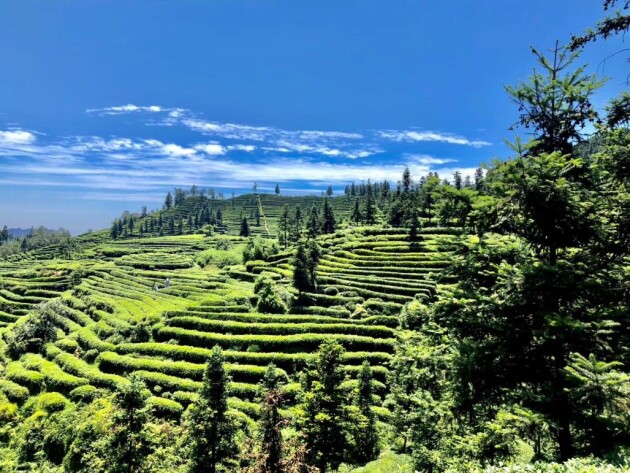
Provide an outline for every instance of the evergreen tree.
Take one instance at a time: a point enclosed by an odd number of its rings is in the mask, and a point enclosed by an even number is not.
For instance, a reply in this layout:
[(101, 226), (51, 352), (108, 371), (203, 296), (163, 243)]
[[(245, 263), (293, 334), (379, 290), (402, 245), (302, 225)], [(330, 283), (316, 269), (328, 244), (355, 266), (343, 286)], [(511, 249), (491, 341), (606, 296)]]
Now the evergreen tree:
[(143, 381), (133, 373), (129, 378), (127, 383), (120, 384), (114, 398), (115, 413), (113, 419), (114, 426), (109, 443), (111, 447), (109, 451), (111, 456), (110, 464), (112, 472), (129, 473), (142, 472), (144, 460), (151, 449), (146, 425), (148, 417), (146, 402), (148, 391)]
[(132, 217), (130, 217), (128, 221), (127, 227), (130, 235), (133, 235), (134, 227), (134, 218)]
[(461, 173), (459, 171), (455, 171), (453, 174), (453, 185), (457, 190), (461, 190), (463, 186), (462, 177)]
[(250, 231), (248, 222), (246, 217), (243, 217), (241, 221), (240, 233), (238, 234), (242, 237), (249, 237), (250, 235)]
[(360, 200), (359, 198), (355, 198), (355, 202), (353, 212), (351, 216), (351, 220), (356, 223), (361, 223), (362, 220), (362, 216), (360, 208)]
[(236, 452), (234, 420), (228, 411), (229, 384), (230, 380), (225, 370), (223, 351), (216, 345), (212, 350), (203, 375), (203, 382), (198, 399), (191, 408), (189, 422), (189, 430), (192, 442), (191, 471), (195, 473), (217, 473), (217, 466), (227, 466)]
[(474, 178), (474, 187), (476, 191), (481, 192), (483, 189), (484, 180), (484, 176), (483, 169), (478, 167), (475, 171)]
[(375, 202), (373, 192), (373, 187), (369, 179), (368, 181), (366, 191), (365, 217), (365, 222), (369, 225), (373, 225), (375, 222), (375, 212), (376, 214)]
[(114, 221), (111, 228), (110, 233), (111, 238), (115, 240), (117, 239), (119, 234), (118, 231), (118, 222), (116, 221)]
[(293, 260), (294, 271), (293, 276), (293, 286), (300, 292), (307, 292), (315, 289), (311, 274), (313, 262), (303, 242), (298, 242), (295, 254)]
[(332, 196), (334, 192), (332, 186), (329, 185), (327, 188), (326, 192), (326, 196), (330, 197)]
[(532, 51), (543, 71), (542, 74), (535, 70), (528, 82), (522, 82), (515, 86), (506, 86), (506, 90), (517, 105), (520, 113), (518, 125), (533, 131), (533, 137), (527, 153), (534, 154), (559, 152), (563, 155), (572, 154), (576, 144), (582, 142), (582, 133), (586, 125), (598, 118), (590, 99), (592, 93), (603, 85), (604, 82), (584, 73), (586, 66), (578, 67), (570, 72), (566, 72), (581, 53), (572, 51), (565, 47), (556, 45), (552, 52), (552, 57), (548, 58), (532, 47)]
[(264, 464), (262, 470), (266, 473), (284, 473), (282, 458), (283, 454), (283, 442), (282, 427), (287, 423), (280, 413), (283, 403), (282, 393), (280, 387), (278, 371), (272, 363), (267, 368), (263, 381), (263, 392), (259, 425), (261, 436), (261, 449), (264, 454)]
[(303, 418), (299, 420), (299, 427), (305, 438), (307, 452), (306, 457), (309, 464), (318, 468), (323, 473), (333, 470), (337, 470), (347, 453), (345, 408), (347, 404), (347, 397), (341, 387), (345, 377), (341, 364), (344, 349), (337, 341), (331, 340), (321, 344), (313, 369), (307, 373), (303, 380), (303, 386), (304, 394), (301, 409), (304, 414)]
[(287, 204), (285, 204), (282, 212), (279, 218), (278, 223), (278, 236), (279, 244), (286, 249), (288, 244), (290, 229), (290, 224), (289, 209)]
[(173, 206), (173, 197), (171, 193), (169, 191), (165, 199), (164, 208), (167, 209), (167, 210), (172, 208)]
[(334, 233), (336, 229), (336, 222), (333, 208), (328, 198), (324, 198), (324, 203), (322, 221), (321, 229), (324, 234)]
[(319, 220), (317, 209), (315, 206), (312, 206), (308, 224), (308, 235), (309, 239), (313, 239), (317, 237), (321, 233), (320, 229)]
[(221, 207), (219, 207), (218, 209), (217, 207), (216, 218), (217, 225), (222, 226), (223, 224), (223, 213), (221, 209)]
[(317, 267), (321, 258), (321, 249), (316, 239), (310, 239), (308, 242), (307, 253), (308, 251), (309, 264), (308, 271), (309, 269), (310, 280), (312, 288), (315, 289), (318, 287), (317, 276)]
[(279, 196), (280, 194), (280, 188), (279, 184), (276, 184), (275, 188), (275, 192), (276, 196)]
[(9, 241), (9, 233), (8, 229), (6, 225), (5, 224), (0, 234), (0, 243), (6, 242)]
[(411, 175), (410, 171), (408, 167), (406, 167), (403, 173), (402, 180), (402, 189), (403, 193), (408, 194), (411, 190), (412, 182)]
[(373, 397), (372, 380), (372, 371), (369, 363), (366, 359), (362, 364), (358, 379), (358, 386), (356, 395), (355, 406), (357, 411), (353, 420), (353, 457), (359, 464), (363, 464), (373, 460), (378, 456), (379, 450), (379, 441), (377, 429), (376, 418), (372, 410)]
[(299, 205), (296, 206), (294, 217), (291, 228), (291, 241), (296, 242), (302, 237), (303, 218), (301, 209)]

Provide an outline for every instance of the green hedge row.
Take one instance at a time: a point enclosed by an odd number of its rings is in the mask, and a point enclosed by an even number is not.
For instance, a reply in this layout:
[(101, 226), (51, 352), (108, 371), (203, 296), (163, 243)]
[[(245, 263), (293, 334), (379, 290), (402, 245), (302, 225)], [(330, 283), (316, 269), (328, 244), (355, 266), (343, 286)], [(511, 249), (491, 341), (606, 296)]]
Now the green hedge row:
[(368, 337), (388, 338), (394, 336), (394, 330), (388, 327), (360, 324), (347, 324), (339, 323), (335, 324), (313, 323), (247, 323), (217, 320), (210, 320), (198, 317), (184, 316), (186, 317), (174, 317), (167, 321), (170, 326), (202, 331), (235, 334), (264, 335), (282, 335), (305, 334), (339, 334), (358, 335)]
[[(149, 358), (141, 358), (130, 356), (120, 355), (113, 352), (104, 352), (99, 355), (96, 361), (100, 369), (105, 372), (120, 374), (129, 373), (133, 371), (141, 370), (154, 371), (183, 378), (188, 378), (199, 381), (202, 379), (205, 368), (205, 364), (198, 364), (182, 361), (172, 361)], [(245, 382), (254, 383), (259, 382), (264, 375), (266, 368), (258, 365), (251, 365), (233, 364), (227, 363), (225, 367), (227, 371), (234, 380)], [(286, 377), (286, 373), (280, 369), (280, 374)]]
[(319, 334), (279, 335), (227, 335), (184, 329), (176, 327), (161, 327), (154, 331), (155, 340), (164, 342), (173, 339), (189, 345), (206, 347), (218, 344), (224, 349), (245, 350), (255, 348), (262, 351), (308, 352), (316, 351), (323, 342), (332, 339), (338, 340), (347, 350), (364, 351), (379, 351), (392, 352), (394, 343), (393, 339), (378, 339), (354, 335)]

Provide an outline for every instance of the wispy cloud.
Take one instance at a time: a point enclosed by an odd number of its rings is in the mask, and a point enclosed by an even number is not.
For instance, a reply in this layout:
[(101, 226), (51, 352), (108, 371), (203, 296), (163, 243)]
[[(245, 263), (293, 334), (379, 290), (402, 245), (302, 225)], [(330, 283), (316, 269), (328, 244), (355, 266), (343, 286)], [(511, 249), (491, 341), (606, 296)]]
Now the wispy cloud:
[(82, 189), (81, 199), (93, 200), (142, 201), (144, 195), (159, 196), (165, 188), (187, 187), (193, 184), (223, 188), (249, 189), (255, 180), (262, 188), (284, 183), (286, 188), (313, 190), (325, 184), (340, 186), (351, 181), (372, 180), (398, 181), (406, 165), (417, 178), (431, 171), (449, 179), (455, 170), (471, 176), (475, 169), (459, 166), (456, 157), (432, 156), (422, 152), (422, 143), (428, 141), (476, 147), (489, 146), (488, 142), (435, 131), (397, 130), (352, 132), (332, 130), (288, 130), (275, 127), (209, 121), (184, 108), (168, 108), (156, 105), (142, 106), (129, 104), (87, 111), (97, 115), (137, 114), (138, 122), (150, 125), (162, 124), (182, 129), (146, 128), (143, 138), (127, 136), (74, 136), (56, 137), (18, 128), (0, 131), (0, 185), (60, 188)]
[(94, 113), (102, 115), (116, 115), (128, 113), (141, 112), (155, 113), (162, 112), (167, 112), (177, 114), (185, 111), (184, 109), (176, 108), (166, 108), (156, 105), (144, 106), (140, 106), (132, 104), (126, 104), (128, 105), (115, 106), (102, 108), (88, 109), (85, 111), (88, 113)]
[(384, 131), (379, 131), (378, 133), (380, 137), (391, 140), (401, 142), (440, 142), (452, 144), (470, 146), (478, 148), (478, 147), (489, 146), (493, 144), (489, 142), (481, 140), (473, 140), (453, 134), (433, 131), (401, 130), (386, 130)]

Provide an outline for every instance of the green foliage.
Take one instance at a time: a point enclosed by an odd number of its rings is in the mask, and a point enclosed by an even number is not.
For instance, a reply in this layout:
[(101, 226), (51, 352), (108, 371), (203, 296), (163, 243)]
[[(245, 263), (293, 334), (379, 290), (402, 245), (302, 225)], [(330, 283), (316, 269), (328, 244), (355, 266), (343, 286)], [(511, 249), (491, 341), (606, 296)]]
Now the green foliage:
[(143, 464), (151, 449), (146, 424), (148, 420), (147, 393), (146, 387), (142, 380), (134, 375), (130, 375), (128, 383), (121, 384), (114, 397), (113, 431), (109, 441), (111, 468), (111, 472), (139, 472), (144, 470)]
[(279, 288), (274, 281), (264, 276), (260, 276), (256, 281), (254, 287), (254, 291), (258, 298), (256, 308), (259, 312), (264, 313), (282, 314), (288, 312), (288, 307), (286, 301), (287, 298), (286, 291)]
[(235, 427), (234, 420), (228, 410), (227, 400), (229, 393), (229, 379), (224, 368), (224, 358), (222, 350), (217, 346), (215, 346), (209, 359), (204, 373), (203, 384), (199, 397), (190, 410), (189, 419), (189, 434), (192, 442), (191, 455), (191, 471), (215, 473), (219, 467), (227, 467), (236, 452), (236, 446), (234, 442)]
[(7, 346), (7, 354), (15, 359), (24, 352), (38, 352), (42, 350), (45, 344), (56, 339), (57, 335), (55, 324), (55, 314), (61, 304), (57, 301), (53, 301), (37, 306), (34, 311), (11, 331), (5, 335), (5, 339)]
[(299, 421), (299, 428), (304, 437), (307, 451), (306, 459), (309, 464), (317, 467), (322, 472), (337, 469), (342, 462), (347, 452), (346, 425), (346, 417), (344, 406), (347, 402), (341, 385), (345, 377), (340, 365), (344, 349), (334, 341), (323, 342), (320, 348), (317, 359), (312, 369), (305, 373), (303, 380), (304, 395), (300, 407), (301, 415)]

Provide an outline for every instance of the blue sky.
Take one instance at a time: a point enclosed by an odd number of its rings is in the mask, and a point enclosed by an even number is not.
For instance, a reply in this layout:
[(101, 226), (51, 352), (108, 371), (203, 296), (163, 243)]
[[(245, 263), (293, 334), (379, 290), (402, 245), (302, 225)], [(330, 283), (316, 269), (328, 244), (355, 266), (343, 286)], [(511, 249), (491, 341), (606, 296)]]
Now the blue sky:
[[(602, 17), (601, 2), (590, 0), (499, 0), (291, 2), (287, 1), (60, 1), (0, 1), (0, 225), (65, 227), (74, 232), (106, 226), (124, 210), (159, 207), (168, 188), (195, 184), (228, 192), (249, 190), (257, 180), (260, 189), (272, 190), (277, 182), (286, 193), (318, 192), (330, 184), (339, 190), (353, 179), (396, 180), (407, 164), (416, 177), (433, 169), (446, 178), (456, 169), (468, 173), (484, 161), (509, 154), (503, 142), (518, 113), (502, 87), (526, 78), (535, 64), (528, 46), (544, 49), (583, 30)], [(597, 107), (622, 90), (627, 68), (623, 56), (600, 62), (623, 46), (620, 39), (592, 44), (581, 59), (612, 78), (594, 100)]]

